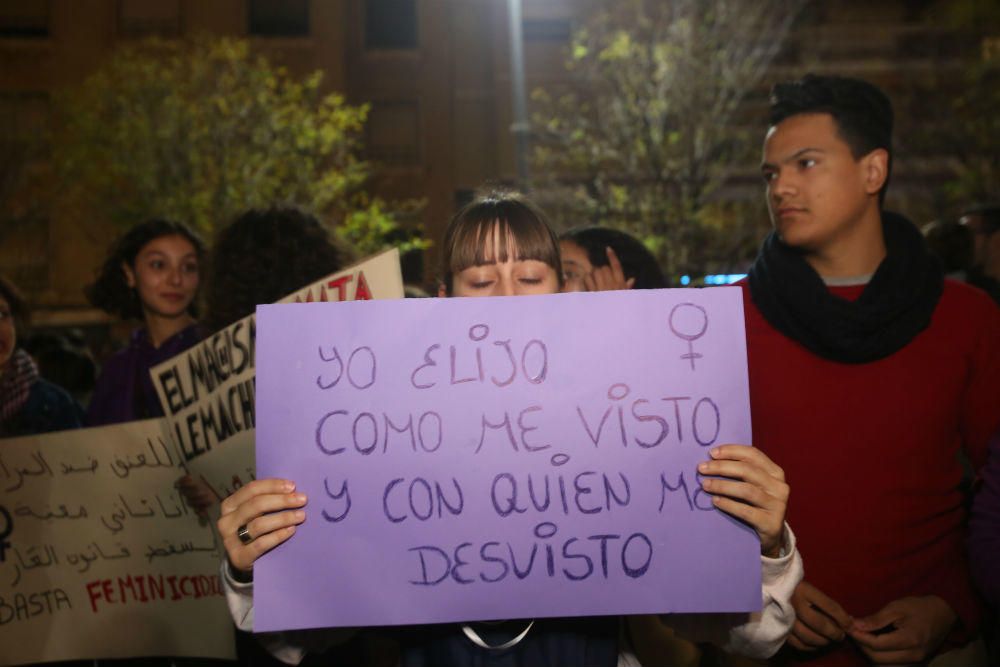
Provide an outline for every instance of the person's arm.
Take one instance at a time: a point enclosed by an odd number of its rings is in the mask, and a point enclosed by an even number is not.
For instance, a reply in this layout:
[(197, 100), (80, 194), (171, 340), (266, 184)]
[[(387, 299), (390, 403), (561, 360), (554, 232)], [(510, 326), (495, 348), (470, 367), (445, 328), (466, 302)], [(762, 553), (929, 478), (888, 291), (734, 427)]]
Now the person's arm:
[(760, 612), (754, 612), (744, 621), (729, 628), (727, 641), (722, 647), (727, 651), (755, 658), (767, 658), (775, 654), (784, 643), (795, 621), (795, 611), (790, 599), (803, 576), (803, 564), (795, 542), (795, 536), (786, 523), (782, 548), (778, 556), (774, 558), (762, 557), (762, 608)]
[[(757, 659), (764, 659), (774, 655), (783, 644), (795, 620), (791, 597), (803, 575), (802, 559), (796, 548), (794, 535), (786, 524), (783, 542), (779, 555), (775, 559), (761, 555), (762, 579), (762, 611), (746, 614), (673, 614), (660, 617), (666, 630), (693, 643), (711, 643), (729, 652)], [(633, 637), (637, 644), (642, 640)]]
[(237, 579), (251, 580), (254, 561), (294, 535), (297, 526), (305, 520), (306, 495), (296, 492), (294, 482), (278, 479), (258, 479), (245, 485), (223, 500), (220, 507), (221, 515), (216, 525), (226, 551), (227, 559)]
[(649, 649), (665, 638), (666, 633), (697, 643), (710, 643), (729, 651), (756, 658), (770, 657), (781, 647), (791, 629), (795, 618), (791, 598), (803, 574), (801, 558), (796, 549), (794, 535), (785, 522), (789, 490), (783, 470), (757, 448), (740, 445), (724, 445), (710, 450), (710, 459), (699, 465), (703, 489), (712, 496), (713, 504), (719, 509), (744, 522), (756, 531), (760, 540), (762, 576), (762, 610), (751, 614), (674, 614), (660, 617), (660, 627), (646, 621), (631, 623), (636, 652), (641, 662), (656, 661), (655, 653)]
[(207, 519), (209, 515), (209, 510), (217, 501), (216, 495), (206, 482), (195, 478), (189, 474), (184, 474), (175, 483), (175, 487), (188, 505), (197, 513), (199, 517)]
[(232, 618), (237, 629), (244, 632), (253, 632), (253, 581), (237, 581), (228, 562), (224, 560), (221, 565), (221, 577), (225, 596)]
[(854, 620), (837, 601), (807, 581), (801, 581), (792, 596), (791, 601), (794, 608), (795, 618), (793, 627), (787, 641), (790, 646), (799, 651), (807, 652), (815, 651), (845, 640)]
[[(253, 564), (260, 557), (292, 536), (296, 526), (305, 520), (304, 510), (299, 509), (306, 504), (306, 496), (295, 493), (293, 482), (276, 479), (254, 480), (221, 502), (222, 515), (216, 524), (228, 555), (221, 565), (222, 581), (227, 604), (236, 627), (241, 631), (252, 632), (254, 616), (253, 597)], [(270, 654), (285, 664), (298, 665), (309, 652), (321, 652), (354, 636), (358, 630), (353, 628), (327, 629), (264, 633), (255, 633), (255, 638)], [(241, 529), (246, 529), (248, 536), (240, 540), (239, 533)]]
[(973, 576), (983, 597), (996, 609), (1000, 609), (1000, 528), (1000, 431), (991, 440), (988, 462), (980, 473), (982, 484), (974, 500), (970, 522), (969, 554)]
[(872, 615), (855, 620), (849, 634), (874, 664), (909, 664), (921, 663), (934, 654), (958, 622), (958, 616), (946, 601), (934, 594), (894, 600)]
[[(260, 633), (253, 634), (254, 639), (274, 658), (287, 665), (299, 665), (309, 652), (322, 652), (329, 648), (350, 638), (354, 633), (354, 629), (321, 629), (299, 631)], [(244, 632), (253, 633), (254, 608), (253, 603), (253, 581), (238, 581), (234, 576), (234, 572), (227, 562), (222, 562), (221, 573), (224, 592), (231, 616), (237, 629)]]
[(609, 246), (605, 250), (609, 264), (596, 267), (588, 274), (583, 277), (584, 285), (587, 291), (591, 292), (632, 289), (635, 283), (635, 278), (626, 278), (621, 263), (613, 249)]
[[(1000, 309), (992, 308), (979, 329), (979, 337), (967, 390), (962, 398), (961, 429), (967, 455), (975, 468), (979, 468), (979, 475), (982, 483), (974, 500), (969, 525), (970, 534), (969, 547), (970, 567), (979, 591), (994, 608), (1000, 609), (1000, 540), (1000, 393), (996, 387), (1000, 373), (1000, 350), (997, 345), (1000, 335)], [(960, 620), (965, 622), (963, 610), (957, 609)], [(979, 448), (980, 441), (987, 443)]]

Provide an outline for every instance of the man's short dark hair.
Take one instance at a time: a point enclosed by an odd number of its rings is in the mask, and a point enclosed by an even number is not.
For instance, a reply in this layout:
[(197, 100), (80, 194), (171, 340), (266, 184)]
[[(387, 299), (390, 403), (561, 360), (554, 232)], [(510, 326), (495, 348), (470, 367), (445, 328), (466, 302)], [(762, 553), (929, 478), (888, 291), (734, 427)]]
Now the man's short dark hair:
[(795, 114), (824, 113), (832, 115), (840, 136), (850, 148), (853, 157), (857, 160), (877, 149), (885, 149), (889, 154), (887, 179), (879, 194), (880, 203), (884, 200), (892, 164), (892, 136), (894, 117), (892, 104), (883, 91), (874, 85), (862, 80), (843, 77), (808, 74), (800, 80), (776, 84), (771, 90), (769, 118), (772, 127)]

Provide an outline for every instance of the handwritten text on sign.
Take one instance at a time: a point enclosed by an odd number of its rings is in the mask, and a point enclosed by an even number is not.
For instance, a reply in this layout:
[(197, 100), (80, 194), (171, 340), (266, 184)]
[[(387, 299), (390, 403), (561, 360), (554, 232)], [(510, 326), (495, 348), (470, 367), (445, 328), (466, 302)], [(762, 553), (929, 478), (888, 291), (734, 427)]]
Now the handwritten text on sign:
[(92, 429), (85, 429), (0, 441), (0, 647), (0, 664), (21, 664), (56, 660), (161, 655), (228, 658), (233, 654), (233, 636), (217, 568), (222, 552), (212, 529), (200, 523), (174, 487), (180, 462), (166, 438), (164, 420), (149, 420)]
[(713, 444), (751, 442), (741, 291), (735, 287), (704, 290), (662, 290), (511, 298), (410, 300), (400, 302), (266, 306), (258, 309), (258, 476), (291, 478), (309, 498), (306, 522), (290, 541), (257, 563), (254, 628), (259, 631), (309, 627), (424, 623), (484, 619), (598, 614), (747, 611), (760, 605), (759, 545), (752, 531), (717, 511), (700, 488), (696, 467)]

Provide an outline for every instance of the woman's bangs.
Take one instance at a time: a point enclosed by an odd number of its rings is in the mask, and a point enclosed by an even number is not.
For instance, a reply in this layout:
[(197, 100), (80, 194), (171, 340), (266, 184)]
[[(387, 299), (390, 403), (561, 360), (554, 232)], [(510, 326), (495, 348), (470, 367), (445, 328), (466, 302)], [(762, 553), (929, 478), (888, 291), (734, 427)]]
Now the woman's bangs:
[(509, 226), (505, 220), (483, 218), (462, 226), (455, 235), (451, 257), (451, 272), (456, 273), (470, 267), (507, 261), (511, 254), (517, 255), (516, 246), (509, 245), (514, 240)]
[(558, 241), (543, 220), (525, 214), (510, 217), (507, 221), (507, 231), (510, 241), (510, 246), (516, 251), (516, 259), (540, 261), (560, 271), (560, 265)]

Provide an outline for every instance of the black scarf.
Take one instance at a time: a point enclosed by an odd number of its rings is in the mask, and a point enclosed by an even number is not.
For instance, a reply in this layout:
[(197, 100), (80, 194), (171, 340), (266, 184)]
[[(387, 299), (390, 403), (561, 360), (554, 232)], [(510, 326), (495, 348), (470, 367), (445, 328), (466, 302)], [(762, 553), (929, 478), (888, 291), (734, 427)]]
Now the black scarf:
[(866, 363), (887, 357), (903, 347), (928, 326), (943, 288), (943, 273), (937, 260), (929, 253), (919, 232), (908, 220), (894, 213), (882, 212), (882, 218), (887, 254), (858, 299), (852, 302), (834, 295), (816, 272), (806, 261), (801, 251), (787, 245), (773, 232), (768, 235), (749, 273), (749, 285), (754, 302), (771, 325), (822, 358), (844, 363)]

